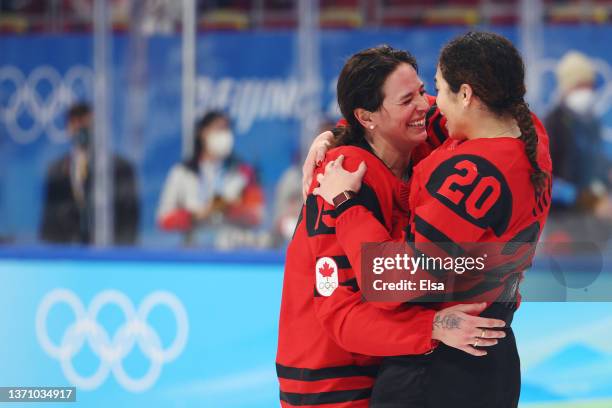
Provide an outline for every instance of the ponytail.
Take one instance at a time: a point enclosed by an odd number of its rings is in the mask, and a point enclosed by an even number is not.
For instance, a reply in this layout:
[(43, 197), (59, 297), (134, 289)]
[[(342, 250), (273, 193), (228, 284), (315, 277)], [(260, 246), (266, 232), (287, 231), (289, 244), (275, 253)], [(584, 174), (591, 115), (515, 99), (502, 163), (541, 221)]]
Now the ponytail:
[(356, 145), (365, 138), (365, 133), (363, 128), (359, 122), (355, 118), (353, 121), (347, 120), (347, 123), (341, 126), (335, 127), (332, 131), (334, 138), (330, 144), (330, 148), (341, 146), (350, 145)]
[(533, 170), (531, 177), (531, 181), (537, 193), (541, 192), (545, 186), (546, 180), (548, 179), (549, 175), (541, 169), (538, 163), (537, 158), (538, 137), (533, 122), (530, 110), (527, 103), (523, 100), (522, 100), (514, 105), (511, 110), (513, 116), (517, 122), (521, 132), (520, 139), (524, 142), (525, 152)]

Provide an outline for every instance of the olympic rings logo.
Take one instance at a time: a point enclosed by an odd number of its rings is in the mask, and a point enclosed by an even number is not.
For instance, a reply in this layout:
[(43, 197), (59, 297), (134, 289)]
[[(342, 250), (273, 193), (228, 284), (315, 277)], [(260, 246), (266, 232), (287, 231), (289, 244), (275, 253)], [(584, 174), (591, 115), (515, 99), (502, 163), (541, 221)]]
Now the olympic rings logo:
[[(86, 310), (78, 297), (72, 291), (64, 289), (56, 289), (47, 294), (40, 303), (36, 316), (36, 335), (41, 346), (48, 355), (60, 361), (61, 367), (67, 380), (81, 389), (92, 390), (103, 384), (111, 371), (121, 387), (132, 392), (140, 392), (150, 388), (157, 380), (161, 372), (162, 365), (175, 359), (181, 354), (186, 344), (188, 335), (188, 320), (186, 312), (180, 300), (173, 294), (163, 291), (157, 291), (150, 294), (144, 299), (136, 311), (127, 295), (115, 290), (106, 290), (95, 296)], [(147, 322), (148, 316), (153, 308), (163, 305), (170, 309), (176, 322), (177, 332), (171, 345), (164, 350), (158, 333)], [(66, 330), (59, 344), (54, 344), (49, 337), (47, 327), (48, 314), (53, 306), (62, 303), (68, 306), (75, 315), (75, 320)], [(150, 361), (150, 369), (140, 378), (131, 378), (124, 369), (121, 361), (129, 355), (136, 344)], [(103, 307), (110, 304), (118, 306), (125, 318), (124, 324), (118, 328), (111, 340), (107, 330), (97, 322), (97, 316)], [(84, 346), (86, 342), (100, 360), (96, 371), (91, 376), (81, 376), (73, 365), (72, 360)]]
[(54, 67), (47, 65), (37, 66), (27, 77), (19, 68), (12, 66), (0, 66), (0, 121), (6, 128), (10, 137), (17, 143), (26, 144), (34, 141), (42, 134), (47, 134), (51, 140), (57, 143), (66, 142), (66, 134), (64, 130), (64, 120), (66, 111), (71, 104), (79, 100), (91, 100), (93, 95), (93, 73), (90, 67), (78, 65), (71, 68), (62, 76)]
[(335, 282), (326, 280), (325, 282), (319, 282), (318, 287), (319, 289), (323, 290), (323, 289), (327, 290), (331, 290), (337, 288), (338, 284)]

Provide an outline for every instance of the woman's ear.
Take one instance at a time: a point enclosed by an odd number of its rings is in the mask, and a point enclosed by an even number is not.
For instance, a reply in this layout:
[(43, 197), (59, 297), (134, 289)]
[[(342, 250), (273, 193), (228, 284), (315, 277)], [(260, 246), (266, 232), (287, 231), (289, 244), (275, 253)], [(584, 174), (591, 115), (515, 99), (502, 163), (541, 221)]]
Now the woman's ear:
[(362, 108), (358, 108), (354, 110), (354, 115), (355, 117), (362, 126), (366, 129), (374, 129), (372, 128), (376, 126), (375, 125), (372, 120), (372, 112), (366, 110)]
[(462, 84), (460, 88), (459, 93), (460, 100), (461, 100), (464, 107), (465, 107), (469, 106), (472, 101), (473, 96), (474, 96), (472, 87), (468, 84)]

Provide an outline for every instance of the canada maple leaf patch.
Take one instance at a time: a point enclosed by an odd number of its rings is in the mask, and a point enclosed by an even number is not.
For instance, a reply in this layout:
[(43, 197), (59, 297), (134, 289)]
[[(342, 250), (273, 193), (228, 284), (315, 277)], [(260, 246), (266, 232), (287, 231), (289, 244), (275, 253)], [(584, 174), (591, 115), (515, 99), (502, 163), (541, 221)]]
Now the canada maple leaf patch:
[(322, 296), (330, 296), (338, 286), (339, 282), (338, 269), (337, 265), (334, 259), (330, 257), (324, 257), (317, 260), (315, 267), (316, 283), (316, 291)]
[(335, 270), (326, 262), (324, 262), (322, 266), (318, 269), (319, 274), (320, 274), (324, 277), (331, 277)]

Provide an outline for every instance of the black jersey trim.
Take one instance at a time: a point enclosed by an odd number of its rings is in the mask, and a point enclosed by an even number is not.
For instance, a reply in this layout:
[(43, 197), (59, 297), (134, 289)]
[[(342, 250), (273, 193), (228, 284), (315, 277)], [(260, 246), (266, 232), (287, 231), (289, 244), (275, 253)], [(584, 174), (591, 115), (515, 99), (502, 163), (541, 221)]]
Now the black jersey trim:
[(375, 378), (378, 372), (379, 365), (369, 365), (365, 366), (355, 365), (350, 365), (330, 367), (315, 369), (304, 368), (285, 366), (277, 363), (276, 366), (277, 375), (279, 378), (303, 381), (317, 381), (337, 378), (356, 377), (362, 377), (362, 376)]
[(465, 255), (465, 251), (462, 247), (441, 231), (431, 224), (416, 214), (414, 220), (415, 226), (415, 230), (441, 249), (453, 256), (461, 256)]
[(313, 393), (291, 393), (280, 391), (280, 399), (294, 406), (317, 405), (348, 402), (366, 399), (371, 396), (372, 388), (364, 388), (362, 389)]

